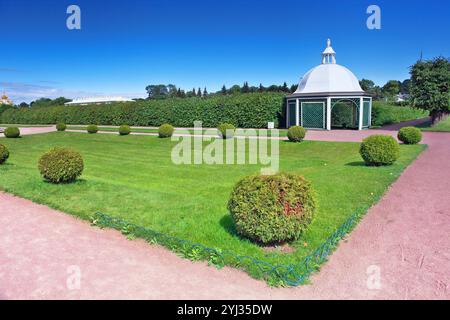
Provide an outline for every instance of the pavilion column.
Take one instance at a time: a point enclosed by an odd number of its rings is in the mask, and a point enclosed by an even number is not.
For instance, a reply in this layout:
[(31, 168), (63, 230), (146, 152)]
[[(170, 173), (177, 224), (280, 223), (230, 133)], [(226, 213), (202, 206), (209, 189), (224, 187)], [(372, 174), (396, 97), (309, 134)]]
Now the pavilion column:
[(329, 97), (327, 98), (326, 111), (326, 130), (331, 130), (331, 98)]
[(360, 97), (359, 108), (359, 117), (358, 126), (358, 130), (362, 130), (363, 124), (363, 108), (364, 106), (363, 101), (363, 97)]
[(300, 116), (300, 111), (301, 113), (299, 102), (300, 104), (299, 99), (296, 99), (296, 125), (299, 126), (300, 126), (300, 120), (299, 122)]

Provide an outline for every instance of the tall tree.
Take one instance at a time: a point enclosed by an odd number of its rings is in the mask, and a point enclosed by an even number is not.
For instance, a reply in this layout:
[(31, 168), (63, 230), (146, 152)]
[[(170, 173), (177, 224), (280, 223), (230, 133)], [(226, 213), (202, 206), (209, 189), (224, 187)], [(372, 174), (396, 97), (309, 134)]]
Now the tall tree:
[(431, 60), (422, 60), (415, 63), (410, 69), (411, 78), (410, 93), (413, 105), (421, 109), (429, 111), (432, 119), (432, 123), (434, 124), (450, 113), (450, 96), (449, 92), (450, 82), (450, 58), (438, 57)]
[(202, 97), (202, 93), (200, 87), (199, 87), (197, 92), (197, 96), (200, 97)]
[(206, 87), (204, 87), (203, 94), (204, 98), (205, 97), (208, 95), (208, 91), (207, 91)]
[(284, 82), (281, 88), (282, 93), (283, 92), (287, 92), (285, 93), (289, 92), (289, 89), (286, 82)]
[(223, 85), (221, 89), (221, 93), (222, 95), (226, 95), (227, 94), (227, 90), (225, 85)]
[(148, 94), (148, 99), (162, 99), (166, 98), (169, 92), (168, 86), (167, 86), (163, 84), (158, 84), (160, 85), (149, 85), (145, 88)]
[(394, 96), (400, 93), (400, 82), (396, 80), (389, 80), (382, 88), (383, 96), (388, 99), (391, 100), (395, 97)]
[(244, 82), (243, 87), (242, 85), (241, 92), (244, 93), (248, 93), (249, 91), (249, 86), (248, 82)]
[(259, 85), (258, 91), (260, 92), (264, 92), (265, 90), (265, 88), (262, 84), (261, 82)]
[(361, 87), (364, 91), (368, 92), (372, 91), (375, 85), (375, 83), (371, 80), (365, 79), (363, 79), (359, 81)]

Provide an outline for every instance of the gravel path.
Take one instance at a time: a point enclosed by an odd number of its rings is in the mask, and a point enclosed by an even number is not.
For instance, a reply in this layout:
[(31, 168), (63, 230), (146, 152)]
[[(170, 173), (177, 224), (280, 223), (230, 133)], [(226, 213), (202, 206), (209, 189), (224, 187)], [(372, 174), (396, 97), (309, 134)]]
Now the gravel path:
[[(0, 193), (0, 299), (132, 299), (136, 298), (153, 299), (412, 299), (450, 299), (450, 143), (450, 133), (424, 133), (424, 142), (430, 146), (402, 175), (378, 204), (374, 206), (351, 234), (340, 246), (318, 273), (314, 274), (309, 285), (292, 288), (268, 288), (264, 282), (251, 279), (243, 272), (229, 268), (218, 270), (202, 262), (194, 263), (178, 257), (170, 251), (158, 246), (152, 246), (140, 240), (129, 241), (115, 230), (101, 230), (71, 216), (8, 194)], [(335, 131), (331, 134), (338, 142), (348, 138), (348, 131)], [(351, 141), (360, 140), (368, 133), (352, 131)], [(331, 138), (320, 131), (321, 139)]]

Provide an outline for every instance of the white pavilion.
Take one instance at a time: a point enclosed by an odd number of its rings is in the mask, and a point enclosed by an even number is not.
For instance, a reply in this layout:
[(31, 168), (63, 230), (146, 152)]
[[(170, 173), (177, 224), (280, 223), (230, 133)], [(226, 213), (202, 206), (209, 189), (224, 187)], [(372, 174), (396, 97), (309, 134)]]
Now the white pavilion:
[(322, 54), (322, 64), (315, 67), (306, 73), (301, 80), (296, 91), (292, 94), (286, 97), (286, 125), (288, 129), (290, 126), (299, 125), (306, 128), (330, 130), (333, 128), (345, 128), (362, 130), (371, 126), (371, 117), (372, 99), (370, 95), (363, 91), (356, 76), (347, 68), (336, 63), (336, 53), (331, 46), (331, 42), (328, 38), (326, 48)]

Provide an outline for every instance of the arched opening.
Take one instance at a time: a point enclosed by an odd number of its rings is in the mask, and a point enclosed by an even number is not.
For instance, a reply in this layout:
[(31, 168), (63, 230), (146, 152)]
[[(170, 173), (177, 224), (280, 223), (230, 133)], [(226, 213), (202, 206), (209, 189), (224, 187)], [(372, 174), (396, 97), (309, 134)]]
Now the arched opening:
[(338, 101), (337, 101), (332, 105), (331, 116), (331, 127), (337, 129), (335, 128), (348, 129), (358, 129), (358, 109), (356, 103), (351, 100), (343, 99)]

